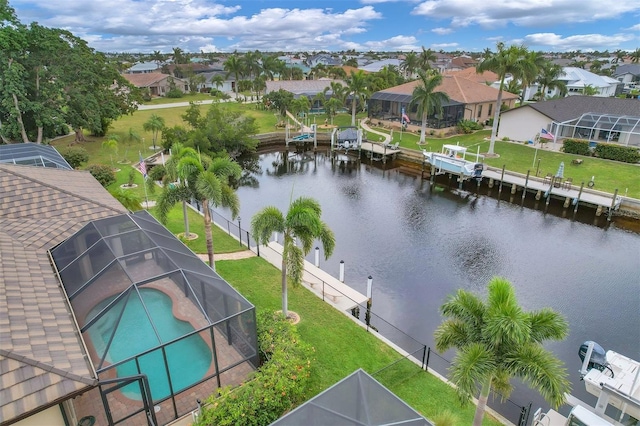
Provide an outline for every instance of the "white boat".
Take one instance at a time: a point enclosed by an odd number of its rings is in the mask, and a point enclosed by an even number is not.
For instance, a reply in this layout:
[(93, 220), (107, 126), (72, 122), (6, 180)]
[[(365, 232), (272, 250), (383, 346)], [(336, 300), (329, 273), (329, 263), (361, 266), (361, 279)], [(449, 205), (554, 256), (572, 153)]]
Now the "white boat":
[[(605, 352), (603, 348), (595, 342), (588, 341), (581, 345), (579, 354), (583, 362), (580, 372), (587, 391), (598, 398), (594, 408), (574, 397), (567, 395), (567, 402), (574, 407), (566, 418), (554, 410), (550, 410), (546, 413), (542, 413), (540, 409), (535, 412), (532, 426), (616, 426), (634, 423), (632, 419), (630, 423), (627, 418), (640, 419), (640, 362), (610, 350)], [(610, 409), (608, 414), (604, 413), (611, 406), (617, 410)]]
[(467, 160), (467, 148), (461, 146), (444, 144), (441, 152), (429, 152), (423, 149), (424, 158), (435, 168), (436, 174), (447, 173), (451, 173), (465, 177), (472, 177), (477, 179), (481, 179), (484, 165), (478, 161), (482, 157), (478, 154), (471, 154), (476, 156), (476, 161)]

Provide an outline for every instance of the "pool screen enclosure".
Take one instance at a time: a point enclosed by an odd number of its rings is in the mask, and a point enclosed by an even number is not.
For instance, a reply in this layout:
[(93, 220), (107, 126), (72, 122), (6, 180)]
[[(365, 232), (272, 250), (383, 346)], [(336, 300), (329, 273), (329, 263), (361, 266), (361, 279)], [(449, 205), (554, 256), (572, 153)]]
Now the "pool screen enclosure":
[[(195, 405), (196, 396), (203, 400), (218, 387), (236, 384), (258, 365), (254, 307), (145, 210), (90, 222), (71, 237), (51, 250), (51, 255), (100, 381), (102, 398), (108, 423), (131, 422), (137, 416), (145, 416), (145, 407), (150, 405), (166, 407), (167, 420), (184, 415)], [(189, 404), (180, 400), (188, 391), (190, 398)], [(144, 381), (131, 381), (135, 377), (144, 377)]]

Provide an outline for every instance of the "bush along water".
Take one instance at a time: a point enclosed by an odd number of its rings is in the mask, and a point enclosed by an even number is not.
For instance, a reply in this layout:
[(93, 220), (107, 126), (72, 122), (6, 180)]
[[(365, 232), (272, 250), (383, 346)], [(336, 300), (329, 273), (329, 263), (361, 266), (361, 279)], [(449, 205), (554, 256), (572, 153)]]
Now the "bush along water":
[(301, 341), (296, 328), (280, 315), (259, 311), (257, 321), (259, 348), (264, 362), (250, 380), (235, 388), (225, 387), (209, 397), (196, 424), (200, 426), (249, 425), (268, 425), (307, 399), (307, 391), (314, 351), (310, 345)]

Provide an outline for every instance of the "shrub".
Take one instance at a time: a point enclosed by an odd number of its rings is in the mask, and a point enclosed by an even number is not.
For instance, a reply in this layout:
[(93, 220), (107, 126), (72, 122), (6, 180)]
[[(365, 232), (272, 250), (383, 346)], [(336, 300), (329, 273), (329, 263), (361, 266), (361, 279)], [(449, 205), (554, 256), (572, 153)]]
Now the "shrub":
[(634, 147), (630, 147), (609, 143), (598, 143), (596, 146), (594, 155), (600, 158), (607, 159), (629, 163), (633, 163), (634, 164), (640, 162), (640, 151)]
[(115, 174), (111, 166), (99, 164), (95, 164), (88, 167), (87, 169), (100, 184), (104, 187), (106, 187), (116, 181)]
[(475, 121), (471, 120), (462, 120), (458, 122), (457, 127), (460, 133), (469, 134), (474, 132), (475, 131), (480, 130), (484, 127), (481, 124)]
[(166, 97), (169, 98), (181, 98), (183, 97), (183, 93), (181, 90), (177, 89), (171, 89), (166, 93)]
[(563, 152), (567, 153), (587, 156), (591, 156), (591, 150), (589, 146), (589, 140), (573, 139), (569, 138), (563, 140)]
[(87, 162), (89, 158), (88, 152), (85, 148), (81, 147), (70, 147), (60, 153), (62, 156), (72, 168), (76, 169), (83, 163)]
[(281, 415), (297, 406), (306, 399), (306, 390), (309, 379), (313, 350), (309, 345), (301, 341), (296, 328), (281, 316), (270, 313), (259, 312), (257, 324), (259, 347), (266, 361), (254, 375), (253, 379), (234, 389), (226, 388), (218, 390), (219, 396), (215, 394), (209, 397), (196, 424), (200, 426), (209, 425), (267, 425), (278, 419)]

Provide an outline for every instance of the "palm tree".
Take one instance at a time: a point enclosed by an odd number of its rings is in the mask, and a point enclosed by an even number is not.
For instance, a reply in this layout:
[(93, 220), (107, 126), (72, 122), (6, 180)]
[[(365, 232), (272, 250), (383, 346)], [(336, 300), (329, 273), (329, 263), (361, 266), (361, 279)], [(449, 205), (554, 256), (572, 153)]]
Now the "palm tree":
[(630, 55), (631, 59), (631, 62), (636, 64), (640, 62), (640, 48), (636, 48), (636, 50)]
[(367, 80), (366, 76), (362, 70), (358, 70), (357, 72), (350, 71), (350, 77), (346, 81), (348, 93), (352, 96), (351, 101), (351, 125), (355, 127), (356, 121), (356, 113), (357, 105), (360, 100), (364, 105), (364, 97), (369, 93), (366, 86)]
[(507, 398), (512, 388), (510, 378), (518, 377), (537, 389), (550, 404), (556, 407), (564, 403), (564, 394), (571, 389), (563, 363), (541, 345), (546, 341), (564, 339), (568, 333), (568, 323), (561, 315), (548, 308), (537, 311), (525, 312), (518, 304), (512, 284), (504, 278), (495, 277), (489, 282), (486, 302), (466, 290), (459, 290), (441, 306), (441, 312), (445, 319), (435, 332), (436, 349), (441, 352), (454, 348), (459, 349), (450, 370), (450, 377), (462, 402), (468, 400), (477, 393), (478, 383), (481, 387), (473, 425), (481, 426), (490, 390), (494, 388)]
[(587, 85), (582, 88), (582, 94), (586, 96), (594, 96), (598, 94), (599, 92), (598, 88), (590, 84)]
[(405, 55), (405, 59), (401, 62), (400, 67), (404, 74), (405, 78), (413, 78), (415, 72), (418, 67), (418, 56), (415, 52), (411, 51)]
[(438, 59), (434, 51), (430, 49), (426, 49), (422, 46), (422, 51), (418, 57), (418, 69), (425, 71), (431, 69), (431, 62), (434, 62)]
[(498, 75), (500, 82), (499, 90), (496, 104), (490, 144), (488, 154), (493, 156), (502, 102), (502, 97), (504, 86), (504, 81), (507, 74), (511, 74), (517, 76), (523, 74), (521, 72), (527, 50), (524, 46), (517, 46), (513, 45), (505, 49), (504, 43), (500, 42), (497, 45), (497, 52), (485, 54), (483, 61), (477, 65), (476, 69), (477, 73), (481, 73), (485, 71), (493, 71)]
[(226, 78), (233, 74), (235, 81), (235, 96), (238, 100), (238, 93), (240, 76), (242, 75), (244, 68), (242, 61), (236, 53), (234, 53), (224, 62), (223, 67), (226, 72)]
[(143, 125), (143, 130), (152, 132), (153, 138), (152, 137), (153, 145), (153, 149), (156, 150), (156, 143), (159, 132), (163, 130), (165, 126), (165, 122), (164, 118), (156, 114), (152, 114), (148, 120)]
[[(520, 98), (520, 105), (524, 104), (527, 88), (534, 83), (545, 63), (549, 61), (545, 58), (541, 52), (531, 51), (526, 52), (524, 60), (520, 67), (519, 74), (515, 76), (520, 83), (521, 87)], [(514, 92), (508, 91), (512, 93), (517, 93), (519, 92)]]
[(565, 82), (559, 79), (564, 73), (562, 66), (548, 62), (542, 66), (536, 82), (540, 85), (539, 94), (540, 92), (539, 100), (545, 100), (547, 89), (557, 89), (562, 97), (566, 96), (568, 90)]
[(426, 128), (428, 116), (433, 114), (441, 112), (443, 103), (448, 102), (450, 97), (445, 93), (433, 91), (442, 83), (442, 75), (434, 72), (429, 73), (422, 71), (418, 71), (419, 79), (418, 85), (414, 88), (410, 105), (417, 105), (417, 110), (421, 117), (422, 122), (421, 129), (420, 144), (424, 144), (426, 137)]
[[(306, 96), (302, 95), (300, 97), (292, 101), (290, 107), (294, 116), (298, 116), (301, 112), (306, 115), (309, 111), (311, 106), (309, 99)], [(301, 121), (301, 126), (303, 126), (304, 120)]]
[[(229, 158), (220, 157), (210, 161), (199, 156), (192, 148), (178, 148), (180, 159), (175, 164), (175, 170), (181, 179), (181, 183), (177, 185), (165, 185), (163, 191), (157, 201), (158, 217), (164, 225), (167, 220), (167, 215), (176, 203), (182, 202), (184, 210), (187, 202), (194, 198), (199, 201), (202, 206), (207, 250), (209, 263), (212, 269), (215, 270), (214, 251), (211, 223), (211, 206), (221, 206), (230, 208), (233, 220), (237, 217), (239, 210), (239, 200), (237, 195), (230, 185), (229, 179), (239, 179), (241, 175), (241, 167)], [(185, 233), (188, 239), (188, 224)], [(187, 225), (186, 211), (183, 211)], [(169, 166), (167, 170), (173, 168)]]
[(124, 190), (118, 187), (114, 190), (109, 191), (113, 197), (123, 205), (127, 210), (132, 212), (142, 209), (141, 199), (139, 195), (133, 191), (128, 190)]
[[(266, 207), (254, 215), (251, 224), (251, 232), (259, 244), (267, 244), (271, 235), (275, 232), (282, 233), (284, 238), (281, 269), (282, 273), (282, 311), (284, 316), (288, 317), (287, 300), (287, 284), (289, 280), (295, 288), (301, 284), (304, 270), (304, 257), (309, 253), (316, 238), (321, 241), (326, 259), (332, 254), (335, 244), (335, 238), (333, 232), (321, 219), (321, 207), (316, 200), (306, 197), (300, 197), (290, 203), (289, 209), (285, 217), (281, 211), (275, 207), (271, 206)], [(296, 246), (296, 240), (300, 241), (302, 248)]]

